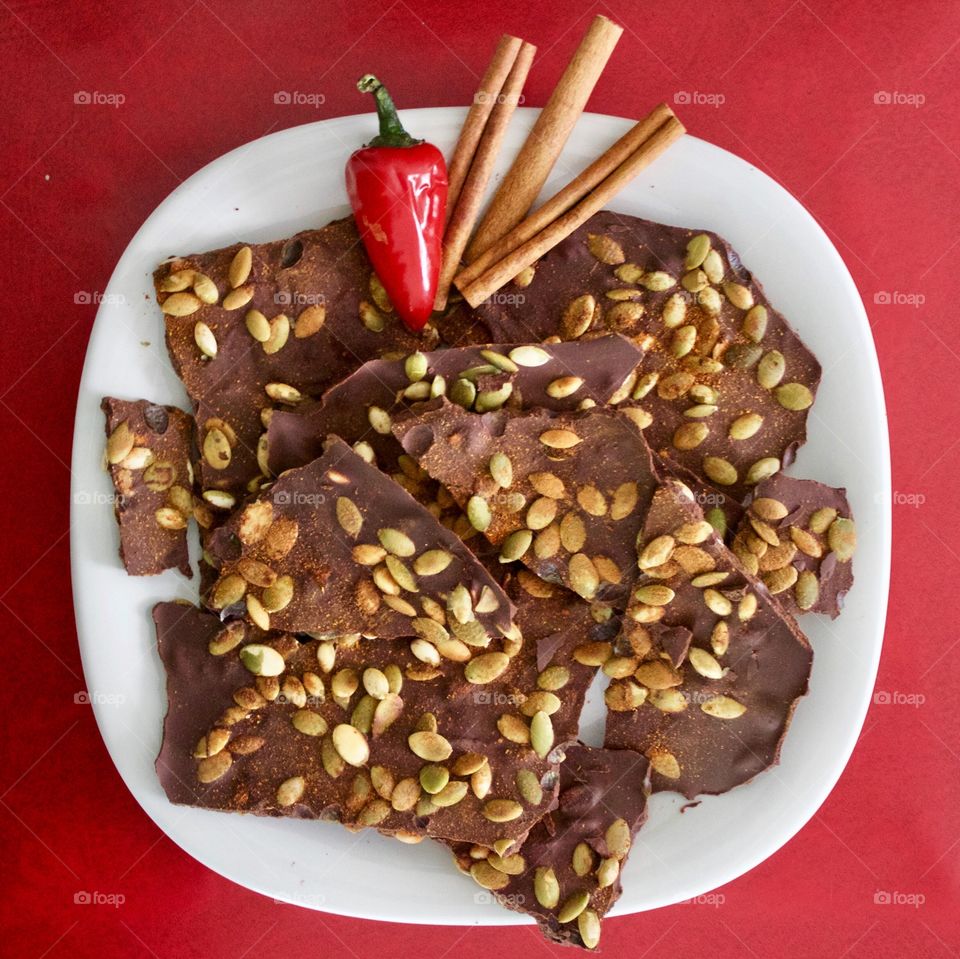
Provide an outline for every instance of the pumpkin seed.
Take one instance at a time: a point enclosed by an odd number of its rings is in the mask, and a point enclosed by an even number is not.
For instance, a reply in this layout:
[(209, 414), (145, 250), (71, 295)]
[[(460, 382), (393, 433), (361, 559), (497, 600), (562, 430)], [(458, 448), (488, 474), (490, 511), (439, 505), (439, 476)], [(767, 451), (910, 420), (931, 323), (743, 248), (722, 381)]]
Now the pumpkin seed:
[(526, 769), (522, 769), (517, 772), (515, 780), (518, 791), (522, 797), (529, 805), (539, 806), (543, 799), (543, 789), (537, 776), (532, 770)]
[(294, 326), (294, 334), (297, 339), (307, 338), (316, 334), (324, 326), (326, 318), (326, 307), (323, 303), (308, 305), (297, 317)]
[(513, 470), (512, 463), (508, 455), (500, 451), (496, 451), (491, 457), (488, 466), (489, 473), (500, 488), (509, 488), (513, 482)]
[(278, 576), (274, 583), (263, 591), (262, 598), (262, 605), (267, 613), (279, 612), (287, 607), (292, 600), (294, 592), (294, 580), (288, 575)]
[(552, 748), (554, 743), (554, 733), (553, 726), (550, 716), (545, 712), (541, 710), (532, 717), (530, 725), (530, 739), (533, 749), (541, 759), (545, 758)]
[(548, 430), (542, 433), (539, 438), (541, 443), (548, 448), (562, 450), (571, 449), (583, 441), (576, 433), (570, 430), (561, 428), (557, 428)]
[(756, 374), (759, 385), (766, 389), (773, 389), (780, 383), (785, 373), (786, 363), (783, 353), (773, 350), (764, 355), (758, 365)]
[(270, 321), (270, 325), (271, 333), (269, 338), (261, 344), (263, 351), (268, 355), (273, 355), (279, 352), (285, 345), (289, 337), (290, 327), (290, 323), (288, 318), (285, 314), (280, 314)]
[(435, 764), (429, 764), (421, 768), (419, 775), (420, 784), (426, 793), (433, 795), (438, 793), (448, 784), (450, 777), (449, 771), (445, 767)]
[(690, 353), (695, 344), (697, 336), (697, 328), (692, 325), (680, 326), (674, 333), (670, 345), (670, 351), (674, 357), (681, 358)]
[(736, 484), (738, 477), (737, 470), (728, 460), (714, 456), (705, 456), (701, 467), (709, 479), (721, 486), (726, 486)]
[(486, 889), (493, 891), (501, 890), (510, 883), (510, 877), (496, 869), (483, 859), (470, 865), (470, 874), (477, 884)]
[(555, 518), (557, 511), (557, 501), (548, 497), (540, 497), (531, 504), (526, 515), (526, 525), (532, 530), (541, 530), (549, 526)]
[(574, 873), (581, 878), (593, 871), (593, 853), (590, 847), (583, 841), (577, 843), (573, 850), (571, 863)]
[(791, 411), (802, 411), (807, 409), (813, 404), (813, 397), (811, 392), (804, 384), (795, 382), (781, 385), (774, 390), (775, 396), (780, 406)]
[(717, 412), (718, 407), (713, 404), (698, 404), (684, 410), (684, 416), (691, 419), (704, 419), (708, 418)]
[[(614, 857), (610, 857), (603, 860), (598, 867), (596, 871), (596, 875), (597, 883), (599, 888), (606, 888), (613, 885), (616, 881), (619, 875), (620, 867), (619, 861)], [(653, 762), (651, 758), (651, 766)]]
[(681, 279), (681, 284), (688, 292), (697, 294), (707, 287), (708, 281), (706, 274), (702, 269), (695, 269), (686, 273)]
[(449, 758), (452, 753), (452, 746), (444, 737), (435, 731), (422, 730), (410, 734), (407, 741), (410, 749), (418, 757), (428, 762), (439, 763)]
[(509, 357), (516, 365), (524, 367), (539, 367), (550, 361), (550, 355), (540, 347), (532, 345), (518, 346), (509, 352)]
[(813, 558), (820, 558), (823, 554), (823, 549), (817, 538), (810, 533), (797, 526), (791, 526), (789, 530), (790, 536), (794, 544), (805, 554)]
[(361, 300), (358, 306), (358, 315), (363, 326), (368, 330), (375, 333), (379, 333), (383, 331), (386, 324), (386, 320), (383, 314), (372, 304), (365, 300)]
[(595, 566), (588, 556), (582, 553), (577, 553), (570, 557), (568, 568), (568, 578), (571, 589), (585, 599), (592, 599), (599, 588), (599, 576)]
[(743, 310), (748, 310), (753, 306), (754, 300), (751, 290), (747, 287), (741, 284), (733, 282), (727, 282), (723, 284), (723, 290), (729, 301), (737, 308)]
[(572, 300), (565, 310), (560, 320), (559, 329), (560, 336), (564, 340), (572, 340), (577, 339), (589, 329), (599, 311), (597, 302), (592, 295), (584, 294)]
[(663, 271), (654, 271), (645, 274), (640, 283), (645, 289), (653, 292), (662, 292), (668, 290), (676, 284), (676, 279), (669, 274)]
[(434, 805), (443, 808), (450, 807), (457, 804), (465, 798), (468, 788), (468, 783), (461, 781), (451, 781), (442, 789), (431, 797)]
[(608, 265), (615, 265), (622, 264), (625, 260), (625, 254), (620, 244), (605, 234), (588, 234), (587, 245), (592, 255), (601, 262)]
[(195, 274), (193, 270), (186, 269), (172, 272), (167, 275), (164, 279), (160, 281), (159, 290), (165, 292), (180, 292), (186, 290), (192, 285)]
[(765, 336), (768, 320), (768, 311), (761, 303), (750, 308), (744, 318), (741, 329), (742, 334), (754, 343), (760, 343)]
[(537, 867), (534, 876), (534, 893), (538, 903), (543, 907), (549, 909), (553, 909), (559, 904), (560, 887), (554, 871), (551, 867)]
[(819, 583), (815, 574), (809, 570), (803, 570), (799, 574), (795, 587), (795, 596), (797, 605), (802, 611), (807, 611), (815, 606), (819, 598)]
[(259, 599), (255, 596), (248, 593), (246, 597), (246, 603), (247, 613), (253, 623), (266, 632), (270, 627), (270, 617)]
[(513, 800), (505, 799), (493, 799), (486, 802), (483, 808), (483, 815), (490, 821), (499, 823), (512, 821), (523, 815), (523, 808), (521, 804)]
[(710, 653), (703, 649), (698, 647), (691, 647), (688, 652), (688, 659), (691, 665), (697, 673), (705, 678), (712, 679), (718, 679), (723, 677), (723, 669), (717, 661)]
[(415, 554), (416, 548), (412, 539), (401, 531), (393, 528), (381, 528), (377, 534), (381, 544), (388, 552), (398, 557), (407, 558)]
[(197, 346), (202, 354), (212, 359), (216, 357), (218, 350), (218, 346), (216, 338), (211, 328), (204, 321), (198, 321), (194, 327), (194, 339)]
[(549, 497), (555, 499), (561, 499), (565, 494), (565, 487), (563, 481), (553, 473), (547, 472), (539, 472), (537, 473), (531, 473), (528, 478), (535, 491), (540, 495)]
[(502, 544), (499, 559), (502, 564), (518, 560), (528, 551), (533, 539), (533, 532), (528, 529), (520, 529), (509, 535)]
[(332, 730), (332, 743), (338, 755), (348, 764), (357, 767), (364, 765), (369, 760), (369, 747), (365, 735), (353, 725), (347, 724), (339, 724)]
[(752, 593), (747, 593), (740, 601), (738, 605), (738, 619), (742, 622), (750, 621), (756, 613), (758, 608), (758, 600), (756, 594)]
[(176, 292), (166, 297), (161, 304), (161, 311), (169, 316), (180, 317), (189, 316), (198, 310), (202, 304), (200, 299), (192, 293), (182, 292)]
[(719, 719), (737, 719), (746, 712), (746, 707), (739, 702), (727, 696), (720, 695), (711, 698), (702, 703), (700, 708), (706, 714)]
[(246, 581), (237, 574), (229, 574), (220, 578), (214, 587), (211, 596), (211, 605), (216, 609), (222, 609), (239, 601), (244, 595), (246, 591)]
[(697, 295), (697, 301), (702, 310), (711, 316), (715, 316), (719, 314), (722, 308), (722, 299), (718, 291), (714, 288), (708, 286), (700, 291)]
[(708, 426), (700, 421), (682, 424), (674, 433), (672, 440), (674, 447), (680, 450), (691, 450), (702, 444), (708, 436), (710, 431)]
[(477, 395), (474, 405), (475, 410), (479, 413), (484, 413), (499, 409), (505, 404), (512, 394), (513, 390), (513, 383), (507, 382), (497, 389), (480, 391)]
[(722, 281), (725, 271), (725, 267), (722, 257), (718, 251), (712, 249), (706, 256), (702, 265), (702, 268), (706, 275), (709, 282), (717, 284)]
[(578, 916), (578, 930), (584, 946), (589, 949), (594, 949), (598, 945), (601, 933), (601, 925), (599, 915), (593, 909), (586, 909)]
[(693, 237), (687, 244), (684, 265), (687, 270), (699, 268), (710, 251), (711, 245), (710, 237), (705, 234), (700, 234)]
[(294, 713), (291, 719), (292, 725), (300, 732), (306, 735), (313, 736), (322, 736), (327, 732), (328, 726), (324, 718), (317, 713), (307, 709), (301, 709)]
[(822, 534), (826, 532), (837, 516), (837, 510), (831, 507), (824, 507), (817, 510), (812, 514), (808, 523), (809, 528), (813, 533)]
[(549, 667), (540, 673), (537, 682), (538, 687), (543, 690), (554, 691), (562, 688), (570, 681), (570, 672), (565, 666), (558, 665)]
[(451, 401), (458, 404), (467, 409), (471, 408), (477, 394), (476, 386), (468, 380), (459, 377), (453, 384), (449, 392), (449, 397)]
[(838, 518), (832, 522), (827, 531), (827, 544), (840, 562), (846, 562), (850, 560), (855, 552), (857, 543), (855, 525), (852, 519)]
[(428, 365), (426, 356), (422, 352), (418, 351), (409, 355), (404, 362), (404, 370), (407, 377), (410, 382), (417, 382), (424, 379), (427, 373)]
[(674, 531), (673, 536), (677, 542), (687, 545), (694, 545), (704, 542), (710, 538), (714, 531), (710, 523), (703, 521), (693, 521), (683, 524)]
[(357, 538), (363, 526), (363, 518), (359, 509), (353, 501), (347, 497), (342, 496), (337, 498), (335, 509), (338, 522), (341, 527), (350, 537)]
[(214, 755), (201, 759), (197, 765), (197, 778), (199, 783), (206, 784), (216, 781), (228, 771), (232, 764), (232, 758), (230, 752), (223, 750)]
[(664, 777), (673, 780), (679, 779), (681, 774), (681, 769), (676, 756), (667, 750), (663, 749), (653, 749), (648, 755), (651, 766), (655, 772)]
[(595, 486), (589, 484), (580, 488), (577, 492), (577, 500), (580, 506), (589, 514), (598, 517), (606, 515), (607, 511), (607, 505), (605, 497)]
[(586, 890), (578, 890), (567, 898), (559, 909), (556, 918), (559, 923), (564, 924), (577, 919), (586, 908), (589, 903), (590, 895)]
[(483, 497), (475, 494), (471, 496), (467, 504), (466, 514), (471, 524), (477, 531), (482, 532), (486, 531), (489, 527), (492, 521), (492, 514), (488, 503)]
[(640, 554), (638, 561), (639, 568), (643, 570), (651, 569), (662, 565), (668, 561), (676, 545), (674, 538), (668, 535), (661, 535), (650, 541)]
[(252, 249), (248, 246), (244, 246), (237, 250), (232, 260), (228, 270), (228, 278), (232, 288), (237, 288), (246, 282), (250, 274), (252, 267)]
[(509, 666), (511, 659), (503, 652), (492, 652), (479, 655), (474, 658), (465, 666), (464, 675), (468, 682), (475, 684), (484, 684), (492, 682), (504, 673)]
[(746, 483), (751, 485), (756, 484), (772, 476), (780, 470), (780, 462), (778, 458), (774, 457), (766, 457), (758, 460), (749, 468), (744, 479)]
[(749, 439), (757, 433), (762, 426), (764, 418), (759, 414), (751, 412), (743, 415), (734, 420), (729, 427), (729, 437), (733, 440), (737, 441)]
[(660, 584), (653, 584), (651, 585), (642, 586), (635, 591), (634, 595), (637, 600), (647, 605), (656, 606), (664, 606), (672, 602), (675, 597), (674, 591), (668, 587)]
[(446, 569), (453, 560), (452, 554), (442, 549), (436, 549), (423, 552), (414, 562), (414, 571), (419, 575), (429, 576), (438, 574)]
[(710, 610), (719, 616), (728, 616), (732, 611), (732, 602), (725, 596), (716, 590), (711, 588), (704, 589), (703, 598), (705, 603)]
[(269, 646), (258, 644), (252, 644), (244, 647), (240, 650), (239, 656), (244, 666), (252, 673), (257, 676), (279, 676), (285, 670), (285, 663), (281, 654), (275, 649)]
[(161, 528), (174, 531), (186, 528), (187, 524), (187, 519), (180, 511), (172, 507), (161, 507), (155, 511), (155, 521)]

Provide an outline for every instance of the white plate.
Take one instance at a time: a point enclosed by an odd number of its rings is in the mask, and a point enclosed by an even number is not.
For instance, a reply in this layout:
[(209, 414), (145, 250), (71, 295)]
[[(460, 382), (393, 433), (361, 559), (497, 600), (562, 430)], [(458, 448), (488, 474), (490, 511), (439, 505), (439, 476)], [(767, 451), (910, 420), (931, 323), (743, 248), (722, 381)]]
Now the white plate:
[[(166, 697), (148, 610), (157, 601), (180, 597), (196, 600), (196, 586), (172, 571), (156, 578), (128, 578), (119, 565), (108, 478), (100, 468), (104, 429), (98, 403), (104, 394), (188, 405), (169, 363), (150, 281), (152, 267), (168, 255), (216, 248), (240, 240), (278, 239), (346, 213), (342, 168), (350, 151), (374, 133), (367, 116), (320, 122), (277, 133), (232, 151), (188, 179), (155, 210), (128, 246), (105, 292), (90, 340), (79, 394), (73, 453), (72, 576), (84, 672), (103, 739), (124, 782), (159, 827), (194, 858), (233, 881), (277, 899), (347, 915), (406, 922), (508, 924), (526, 920), (489, 902), (489, 896), (453, 870), (447, 850), (428, 842), (411, 848), (368, 832), (357, 837), (334, 825), (236, 816), (173, 806), (167, 802), (153, 773)], [(779, 185), (738, 157), (688, 135), (615, 200), (616, 209), (672, 224), (715, 230), (728, 238), (824, 365), (824, 379), (809, 422), (811, 437), (791, 472), (847, 487), (858, 525), (857, 582), (839, 621), (809, 615), (802, 622), (816, 650), (811, 693), (799, 706), (779, 767), (722, 797), (709, 798), (680, 816), (678, 797), (658, 794), (627, 869), (618, 914), (636, 912), (696, 897), (743, 874), (785, 844), (817, 810), (844, 768), (861, 728), (876, 674), (887, 602), (890, 550), (889, 457), (883, 393), (868, 321), (854, 284), (835, 248), (810, 215)], [(628, 120), (589, 114), (581, 119), (546, 192), (554, 189), (626, 130)], [(464, 111), (446, 108), (406, 112), (407, 128), (449, 150), (457, 137)], [(520, 110), (511, 126), (500, 165), (502, 173), (535, 118), (535, 110)], [(603, 725), (596, 703), (583, 727), (588, 741), (597, 741)]]

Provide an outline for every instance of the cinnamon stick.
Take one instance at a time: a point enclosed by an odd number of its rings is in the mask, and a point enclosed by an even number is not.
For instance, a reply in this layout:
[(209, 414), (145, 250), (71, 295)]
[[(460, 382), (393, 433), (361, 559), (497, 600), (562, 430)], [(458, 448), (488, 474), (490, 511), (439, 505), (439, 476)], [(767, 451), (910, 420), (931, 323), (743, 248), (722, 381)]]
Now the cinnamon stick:
[(603, 16), (596, 16), (500, 186), (467, 251), (468, 262), (476, 258), (522, 220), (536, 199), (566, 142), (617, 42), (624, 29)]
[(475, 94), (453, 153), (448, 169), (447, 219), (448, 223), (458, 199), (489, 117), (497, 102), (498, 97), (514, 63), (523, 41), (517, 37), (503, 34), (498, 42), (491, 60)]
[(458, 287), (468, 286), (490, 267), (527, 241), (576, 204), (638, 149), (641, 144), (674, 113), (662, 102), (557, 193), (455, 276)]
[(484, 127), (454, 210), (449, 213), (444, 239), (443, 255), (434, 310), (441, 310), (445, 308), (453, 278), (459, 267), (463, 253), (482, 206), (485, 191), (510, 120), (516, 108), (536, 50), (534, 45), (523, 42), (517, 54), (510, 72), (496, 96), (496, 103)]
[(473, 282), (462, 286), (454, 279), (468, 303), (474, 308), (571, 234), (604, 206), (643, 169), (659, 156), (686, 131), (683, 126), (674, 116), (658, 129), (629, 157), (579, 202), (546, 227), (492, 266)]

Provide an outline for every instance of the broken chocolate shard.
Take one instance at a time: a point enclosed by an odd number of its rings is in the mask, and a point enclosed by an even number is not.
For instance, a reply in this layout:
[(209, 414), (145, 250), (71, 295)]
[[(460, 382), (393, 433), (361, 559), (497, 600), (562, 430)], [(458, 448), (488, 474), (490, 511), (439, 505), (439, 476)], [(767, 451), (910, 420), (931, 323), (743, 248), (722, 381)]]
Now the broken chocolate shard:
[(187, 543), (187, 528), (194, 509), (192, 469), (192, 419), (184, 412), (174, 407), (159, 406), (146, 400), (128, 401), (107, 397), (102, 400), (107, 438), (106, 460), (116, 494), (114, 510), (119, 527), (121, 560), (129, 575), (155, 575), (169, 568), (176, 568), (187, 577), (191, 577)]
[(449, 402), (437, 401), (416, 410), (393, 427), (406, 452), (449, 491), (477, 529), (500, 548), (503, 562), (521, 561), (543, 579), (566, 586), (585, 599), (615, 604), (624, 598), (635, 569), (635, 540), (657, 479), (654, 462), (638, 428), (629, 418), (608, 407), (571, 413), (495, 411), (478, 417)]
[(370, 361), (325, 393), (322, 401), (292, 410), (277, 410), (270, 419), (268, 439), (270, 469), (275, 473), (307, 463), (321, 453), (325, 437), (333, 432), (349, 444), (368, 443), (380, 468), (389, 473), (398, 469), (398, 458), (403, 451), (390, 431), (391, 419), (418, 403), (444, 394), (459, 399), (465, 408), (483, 413), (503, 404), (513, 409), (536, 407), (559, 411), (577, 409), (585, 400), (602, 406), (615, 394), (640, 360), (642, 353), (625, 338), (614, 334), (579, 343), (546, 344), (522, 349), (542, 351), (544, 361), (535, 366), (517, 364), (510, 358), (517, 346), (474, 346)]
[(746, 567), (761, 578), (769, 590), (787, 610), (794, 614), (817, 612), (837, 617), (854, 580), (852, 559), (856, 544), (855, 524), (845, 491), (811, 480), (794, 478), (780, 474), (758, 485), (731, 546)]
[[(706, 523), (687, 486), (671, 480), (656, 491), (638, 545), (641, 576), (635, 583), (624, 620), (624, 633), (635, 658), (633, 673), (610, 684), (605, 742), (607, 746), (626, 747), (643, 752), (651, 762), (655, 790), (676, 790), (691, 799), (701, 794), (719, 794), (747, 781), (778, 761), (780, 747), (799, 697), (805, 694), (812, 663), (812, 650), (801, 632), (760, 581), (751, 576)], [(690, 643), (682, 658), (666, 644), (663, 629), (690, 631)]]
[(260, 627), (333, 636), (358, 633), (384, 638), (413, 635), (422, 629), (450, 633), (445, 637), (472, 646), (497, 648), (502, 637), (513, 635), (513, 606), (489, 573), (460, 541), (394, 481), (363, 460), (339, 439), (332, 438), (324, 455), (304, 467), (286, 472), (265, 492), (239, 509), (210, 537), (206, 550), (219, 565), (219, 576), (206, 596), (206, 605), (227, 615), (237, 610)]

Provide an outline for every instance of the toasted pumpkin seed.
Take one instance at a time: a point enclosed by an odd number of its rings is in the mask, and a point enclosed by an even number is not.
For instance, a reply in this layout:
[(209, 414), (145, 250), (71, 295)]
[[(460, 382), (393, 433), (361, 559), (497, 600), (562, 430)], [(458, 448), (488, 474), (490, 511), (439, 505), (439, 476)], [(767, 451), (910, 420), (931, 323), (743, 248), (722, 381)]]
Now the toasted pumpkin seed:
[(578, 890), (569, 896), (560, 907), (557, 913), (557, 921), (562, 924), (571, 922), (579, 917), (589, 904), (590, 896), (589, 892), (585, 890)]
[(479, 655), (474, 658), (465, 666), (464, 675), (468, 682), (475, 684), (485, 684), (494, 681), (506, 671), (510, 663), (510, 658), (503, 652), (492, 652)]
[(513, 800), (505, 799), (493, 799), (487, 801), (483, 808), (483, 816), (493, 822), (508, 822), (516, 819), (523, 815), (523, 808), (521, 804)]
[(746, 707), (739, 702), (727, 696), (720, 695), (711, 698), (702, 703), (700, 708), (706, 714), (719, 719), (737, 719), (746, 712)]
[(700, 234), (693, 237), (687, 244), (684, 265), (687, 270), (695, 269), (701, 265), (710, 251), (711, 247), (710, 237), (705, 234)]
[(475, 494), (471, 496), (467, 504), (466, 514), (471, 524), (477, 531), (482, 532), (488, 529), (492, 521), (492, 514), (488, 503), (483, 497)]
[(413, 556), (416, 551), (415, 543), (408, 535), (397, 529), (385, 527), (378, 530), (377, 534), (381, 544), (388, 552), (398, 557), (407, 558)]
[(747, 287), (741, 284), (733, 282), (727, 282), (722, 285), (724, 293), (730, 302), (737, 308), (743, 310), (748, 310), (753, 306), (754, 300), (751, 290)]
[(176, 317), (183, 317), (191, 315), (201, 307), (202, 303), (200, 299), (192, 293), (184, 292), (176, 292), (166, 297), (161, 304), (162, 313)]
[(592, 255), (601, 262), (608, 265), (615, 265), (622, 264), (625, 260), (625, 254), (620, 244), (605, 234), (588, 234), (587, 245)]
[(593, 599), (599, 587), (599, 575), (593, 563), (588, 556), (582, 553), (577, 553), (570, 557), (568, 568), (568, 578), (571, 589), (585, 599)]
[(728, 460), (714, 456), (705, 456), (701, 467), (710, 480), (722, 486), (734, 485), (738, 478), (737, 470)]
[(504, 541), (502, 545), (499, 558), (502, 563), (512, 562), (521, 558), (528, 551), (533, 539), (533, 532), (528, 529), (521, 529), (510, 534)]
[(733, 440), (740, 441), (748, 439), (755, 435), (759, 430), (763, 424), (764, 418), (759, 414), (751, 412), (741, 415), (732, 422), (729, 428), (729, 437)]
[(365, 735), (353, 725), (347, 724), (339, 724), (332, 730), (332, 741), (337, 754), (348, 764), (357, 767), (364, 765), (369, 760), (369, 747)]
[(844, 518), (837, 518), (830, 525), (827, 531), (827, 544), (840, 562), (846, 562), (851, 559), (856, 549), (857, 542), (855, 525), (852, 519)]
[(780, 462), (778, 458), (774, 457), (767, 457), (759, 459), (749, 468), (745, 477), (745, 482), (751, 485), (756, 484), (770, 477), (779, 471), (780, 467)]
[(412, 752), (420, 758), (428, 762), (437, 763), (442, 762), (449, 758), (452, 753), (452, 746), (444, 737), (435, 731), (422, 730), (410, 734), (408, 738), (408, 745)]
[(582, 442), (581, 437), (571, 430), (560, 428), (554, 428), (541, 433), (539, 438), (541, 443), (548, 448), (562, 450), (570, 449)]
[(559, 904), (560, 886), (552, 867), (537, 867), (534, 876), (534, 893), (538, 903), (545, 908), (552, 909)]
[(554, 745), (554, 734), (553, 725), (550, 717), (545, 711), (540, 710), (532, 717), (530, 725), (530, 741), (534, 750), (541, 759), (546, 757)]
[(795, 597), (797, 605), (802, 611), (807, 611), (815, 606), (819, 598), (819, 583), (815, 574), (809, 570), (804, 570), (799, 573), (795, 586)]
[(515, 779), (518, 791), (522, 797), (529, 805), (539, 806), (543, 799), (543, 790), (540, 782), (536, 775), (532, 770), (526, 769), (522, 769), (517, 772)]
[(813, 397), (811, 391), (802, 383), (795, 382), (781, 385), (775, 389), (774, 394), (780, 406), (791, 411), (802, 411), (807, 409), (813, 404)]
[(758, 384), (766, 389), (772, 389), (779, 385), (785, 373), (786, 363), (783, 353), (773, 350), (764, 355), (759, 362), (756, 373)]

